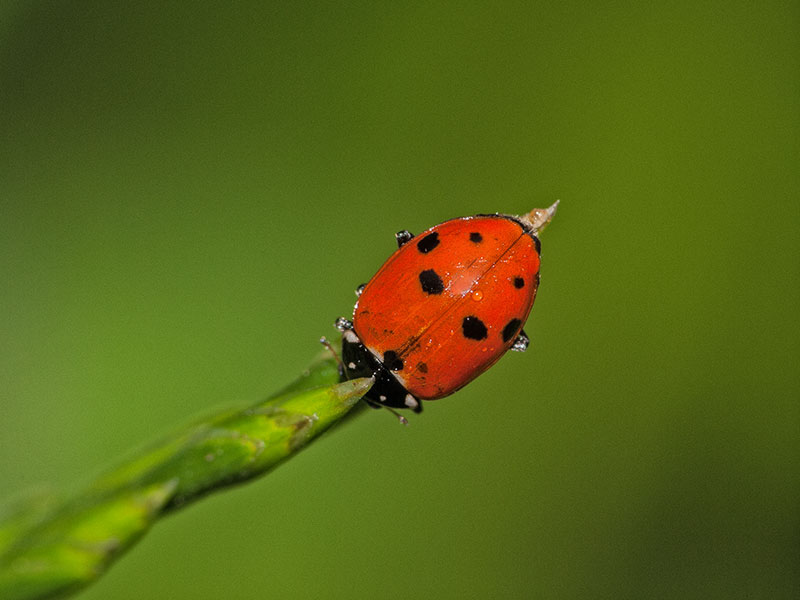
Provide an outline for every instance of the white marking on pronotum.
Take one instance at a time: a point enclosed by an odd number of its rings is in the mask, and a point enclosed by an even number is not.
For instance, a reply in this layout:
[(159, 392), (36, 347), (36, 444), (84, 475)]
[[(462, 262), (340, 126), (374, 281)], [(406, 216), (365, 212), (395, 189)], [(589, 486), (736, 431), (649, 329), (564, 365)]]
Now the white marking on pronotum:
[(348, 365), (348, 368), (352, 370), (354, 370), (356, 368), (356, 364), (354, 362), (350, 362)]
[(357, 335), (351, 330), (346, 330), (343, 335), (344, 335), (345, 340), (349, 342), (350, 343), (359, 343), (360, 341)]
[(381, 400), (382, 402), (387, 400), (387, 397), (384, 395), (380, 395), (379, 398), (380, 402)]
[(416, 398), (415, 398), (410, 394), (408, 394), (405, 398), (404, 402), (406, 406), (413, 409), (418, 407), (419, 403)]

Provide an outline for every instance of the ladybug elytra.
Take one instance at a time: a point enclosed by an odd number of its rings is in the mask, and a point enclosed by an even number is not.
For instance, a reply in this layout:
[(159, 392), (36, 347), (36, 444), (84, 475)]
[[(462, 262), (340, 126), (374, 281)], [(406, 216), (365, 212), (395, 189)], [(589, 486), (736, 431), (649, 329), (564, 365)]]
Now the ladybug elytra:
[(554, 216), (557, 202), (547, 209), (536, 209), (522, 216), (490, 214), (448, 220), (416, 236), (404, 230), (396, 234), (398, 247), (368, 283), (359, 287), (352, 321), (341, 317), (335, 324), (342, 333), (342, 378), (375, 377), (375, 383), (364, 399), (373, 407), (406, 408), (421, 413), (423, 400), (438, 399), (453, 393), (480, 375), (510, 349), (524, 352), (530, 342), (522, 328), (531, 310), (539, 284), (540, 246), (538, 235)]

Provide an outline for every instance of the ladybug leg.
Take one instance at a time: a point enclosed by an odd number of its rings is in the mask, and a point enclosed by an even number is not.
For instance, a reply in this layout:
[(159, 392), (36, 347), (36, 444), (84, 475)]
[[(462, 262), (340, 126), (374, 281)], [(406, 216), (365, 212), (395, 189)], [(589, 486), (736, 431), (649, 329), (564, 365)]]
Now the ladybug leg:
[(520, 332), (511, 347), (511, 350), (523, 352), (528, 348), (530, 341), (527, 335), (524, 330), (520, 330)]
[(407, 230), (403, 230), (396, 233), (395, 236), (398, 246), (401, 247), (413, 238), (415, 236)]
[[(338, 317), (334, 324), (336, 329), (343, 333), (347, 331), (351, 331), (352, 333), (353, 327), (353, 322), (343, 317)], [(353, 336), (357, 339), (352, 341), (358, 341), (358, 338), (353, 331)]]

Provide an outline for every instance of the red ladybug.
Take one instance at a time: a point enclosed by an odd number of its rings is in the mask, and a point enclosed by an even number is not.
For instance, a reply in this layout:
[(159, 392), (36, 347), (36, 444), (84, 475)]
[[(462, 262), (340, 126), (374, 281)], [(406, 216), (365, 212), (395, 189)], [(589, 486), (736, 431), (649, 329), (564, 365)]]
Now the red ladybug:
[(374, 407), (409, 408), (416, 412), (422, 412), (421, 400), (434, 400), (451, 394), (471, 381), (491, 366), (509, 349), (524, 351), (530, 343), (522, 328), (532, 308), (539, 283), (540, 245), (538, 234), (555, 215), (557, 202), (547, 209), (536, 209), (523, 216), (496, 214), (453, 219), (435, 226), (415, 237), (406, 230), (396, 234), (398, 248), (368, 283), (359, 287), (352, 321), (340, 317), (335, 324), (342, 332), (342, 377), (374, 376), (377, 380), (365, 398)]

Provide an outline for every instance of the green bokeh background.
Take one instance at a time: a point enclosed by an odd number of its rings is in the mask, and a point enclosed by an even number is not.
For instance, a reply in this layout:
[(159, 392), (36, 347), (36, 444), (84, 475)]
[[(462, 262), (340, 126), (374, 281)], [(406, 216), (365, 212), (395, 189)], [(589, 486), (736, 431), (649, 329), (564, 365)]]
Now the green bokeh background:
[(432, 404), (405, 429), (385, 413), (366, 411), (261, 481), (204, 500), (162, 522), (82, 598), (97, 598), (600, 598), (796, 598), (800, 592), (800, 252), (800, 2), (557, 3), (242, 3), (5, 2), (0, 9), (0, 496), (45, 482), (72, 492), (126, 451), (209, 408), (234, 400), (259, 400), (303, 371), (336, 316), (350, 312), (354, 287), (369, 278), (392, 250), (395, 230), (418, 231), (453, 216), (496, 211), (518, 213), (562, 199), (558, 217), (545, 233), (542, 287), (528, 327), (531, 349), (508, 357), (457, 395)]

